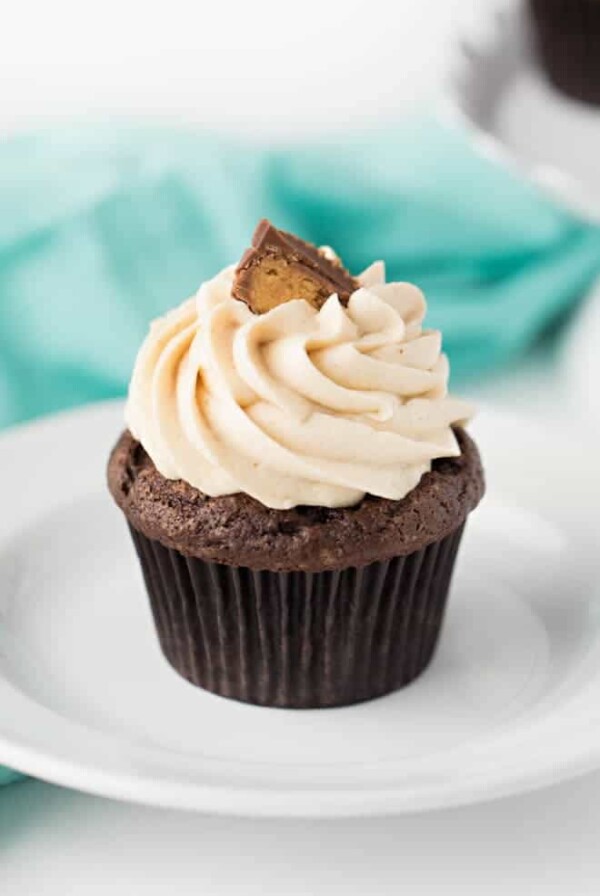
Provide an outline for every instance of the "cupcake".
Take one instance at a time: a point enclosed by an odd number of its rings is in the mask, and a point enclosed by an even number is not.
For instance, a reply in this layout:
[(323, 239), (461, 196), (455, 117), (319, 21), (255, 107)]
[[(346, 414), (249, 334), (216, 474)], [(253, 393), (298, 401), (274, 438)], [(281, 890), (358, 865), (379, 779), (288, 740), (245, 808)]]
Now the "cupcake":
[(553, 84), (565, 93), (577, 99), (593, 104), (600, 104), (600, 0), (530, 0), (530, 4), (541, 60)]
[(136, 360), (126, 410), (126, 428), (113, 450), (107, 467), (110, 492), (126, 518), (140, 562), (162, 651), (172, 667), (191, 683), (222, 696), (265, 706), (309, 708), (351, 704), (392, 692), (415, 679), (430, 662), (438, 640), (456, 555), (467, 517), (483, 496), (483, 475), (476, 446), (464, 428), (471, 407), (447, 394), (448, 365), (438, 332), (421, 328), (426, 308), (421, 290), (407, 283), (385, 283), (384, 265), (378, 261), (355, 279), (330, 248), (319, 249), (262, 221), (241, 261), (202, 285), (197, 295), (152, 324)]

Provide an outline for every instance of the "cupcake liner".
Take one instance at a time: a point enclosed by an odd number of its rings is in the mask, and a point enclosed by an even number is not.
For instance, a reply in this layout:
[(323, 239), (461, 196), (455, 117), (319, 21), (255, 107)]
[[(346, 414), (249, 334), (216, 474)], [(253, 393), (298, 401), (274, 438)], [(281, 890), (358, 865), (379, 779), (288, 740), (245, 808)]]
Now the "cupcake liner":
[(209, 562), (186, 556), (130, 528), (145, 579), (160, 645), (167, 660), (188, 681), (221, 696), (264, 706), (311, 708), (347, 705), (380, 696), (408, 684), (424, 670), (432, 658), (440, 631), (454, 563), (465, 524), (445, 538), (409, 555), (361, 567), (315, 573), (261, 571)]
[(600, 4), (595, 0), (529, 0), (537, 32), (537, 40), (540, 56), (550, 78), (554, 85), (570, 96), (592, 104), (600, 104)]

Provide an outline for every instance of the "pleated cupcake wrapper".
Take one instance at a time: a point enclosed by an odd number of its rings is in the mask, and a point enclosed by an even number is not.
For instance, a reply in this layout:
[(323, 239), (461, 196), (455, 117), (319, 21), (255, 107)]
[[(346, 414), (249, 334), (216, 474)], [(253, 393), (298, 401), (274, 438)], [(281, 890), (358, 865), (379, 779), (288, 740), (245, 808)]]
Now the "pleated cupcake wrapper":
[(264, 706), (311, 708), (351, 704), (379, 696), (408, 684), (426, 668), (435, 650), (441, 626), (454, 563), (464, 526), (460, 526), (451, 535), (414, 553), (363, 567), (315, 573), (258, 571), (190, 558), (130, 528), (144, 575), (160, 645), (167, 660), (188, 681), (218, 695)]

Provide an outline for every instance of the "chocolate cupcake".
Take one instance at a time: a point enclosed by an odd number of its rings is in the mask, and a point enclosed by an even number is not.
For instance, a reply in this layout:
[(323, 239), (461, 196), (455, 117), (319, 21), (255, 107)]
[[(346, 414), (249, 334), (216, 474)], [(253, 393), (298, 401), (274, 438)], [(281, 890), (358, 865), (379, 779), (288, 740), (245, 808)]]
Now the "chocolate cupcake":
[(388, 693), (409, 683), (427, 667), (438, 640), (455, 559), (467, 516), (483, 496), (483, 476), (476, 446), (463, 428), (471, 408), (447, 394), (448, 367), (438, 332), (421, 329), (426, 306), (420, 290), (407, 283), (385, 283), (381, 262), (354, 279), (329, 249), (319, 249), (262, 221), (243, 260), (201, 286), (198, 295), (153, 324), (135, 364), (126, 412), (127, 426), (109, 458), (108, 479), (111, 493), (127, 519), (145, 579), (161, 648), (169, 663), (190, 682), (223, 696), (267, 706), (320, 707), (350, 704)]
[(565, 93), (577, 99), (592, 104), (600, 104), (600, 0), (529, 0), (541, 59), (552, 83)]

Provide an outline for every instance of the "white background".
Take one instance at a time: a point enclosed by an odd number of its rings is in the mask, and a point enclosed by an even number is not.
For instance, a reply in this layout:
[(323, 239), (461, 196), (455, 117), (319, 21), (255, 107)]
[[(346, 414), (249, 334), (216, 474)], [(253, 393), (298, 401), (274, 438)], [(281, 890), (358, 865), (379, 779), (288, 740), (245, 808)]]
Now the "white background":
[[(123, 3), (13, 3), (2, 11), (0, 33), (0, 136), (70, 118), (152, 116), (165, 120), (217, 127), (246, 135), (279, 139), (396, 116), (436, 88), (448, 63), (450, 39), (479, 16), (488, 14), (492, 4), (477, 0), (347, 0), (343, 3), (235, 3), (230, 0)], [(125, 806), (28, 780), (0, 792), (0, 893), (4, 896), (90, 894), (291, 894), (500, 894), (597, 894), (600, 883), (600, 774), (540, 793), (489, 805), (417, 817), (344, 822), (280, 822), (214, 818)]]
[(352, 0), (342, 2), (262, 0), (253, 3), (236, 0), (137, 2), (107, 0), (101, 3), (55, 2), (46, 4), (24, 0), (4, 8), (0, 33), (0, 128), (7, 132), (75, 116), (156, 116), (173, 121), (198, 123), (246, 134), (277, 137), (358, 123), (394, 114), (416, 101), (436, 83), (448, 53), (448, 36), (473, 17), (475, 9), (491, 5), (484, 0)]

